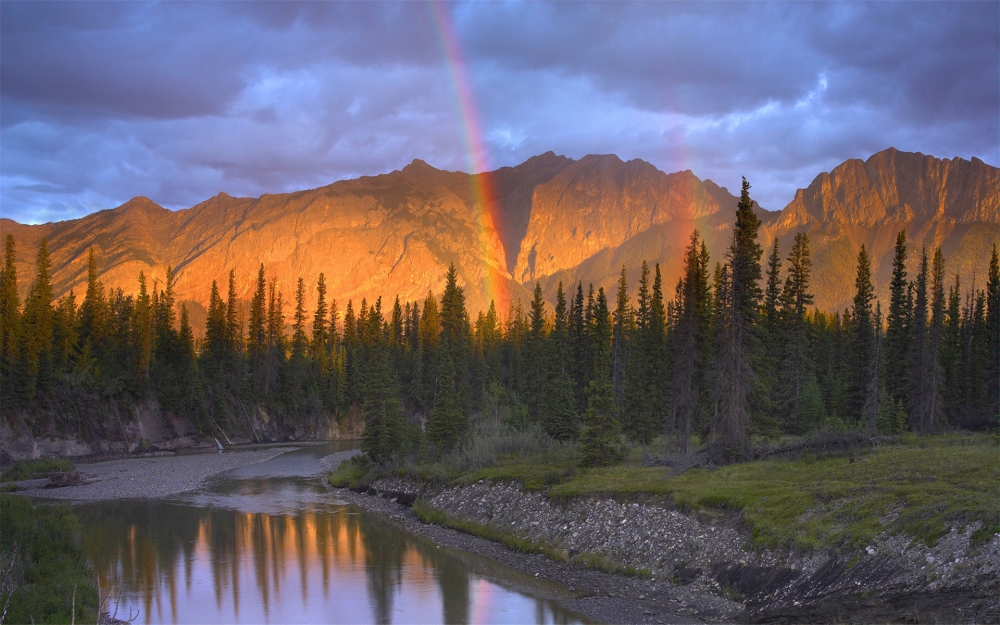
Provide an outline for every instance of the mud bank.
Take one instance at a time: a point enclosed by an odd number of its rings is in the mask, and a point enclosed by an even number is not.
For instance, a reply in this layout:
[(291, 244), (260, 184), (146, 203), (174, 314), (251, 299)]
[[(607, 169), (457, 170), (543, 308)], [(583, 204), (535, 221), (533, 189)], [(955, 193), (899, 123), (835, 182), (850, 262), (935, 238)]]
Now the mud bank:
[[(615, 622), (676, 622), (680, 620), (764, 622), (1000, 622), (1000, 533), (974, 545), (971, 538), (980, 525), (956, 527), (930, 547), (904, 537), (884, 535), (862, 549), (805, 553), (790, 550), (746, 549), (751, 537), (742, 520), (733, 515), (686, 513), (659, 499), (620, 500), (590, 497), (557, 502), (539, 492), (525, 491), (519, 484), (486, 482), (441, 489), (398, 478), (386, 478), (373, 483), (368, 494), (352, 494), (354, 502), (401, 519), (411, 529), (422, 525), (405, 505), (419, 498), (450, 516), (500, 530), (553, 549), (571, 563), (521, 554), (488, 542), (492, 551), (503, 553), (508, 564), (558, 581), (588, 595), (569, 607), (599, 620)], [(648, 571), (651, 580), (591, 571), (574, 562), (595, 562), (595, 555), (602, 563)], [(456, 532), (458, 543), (484, 540)]]

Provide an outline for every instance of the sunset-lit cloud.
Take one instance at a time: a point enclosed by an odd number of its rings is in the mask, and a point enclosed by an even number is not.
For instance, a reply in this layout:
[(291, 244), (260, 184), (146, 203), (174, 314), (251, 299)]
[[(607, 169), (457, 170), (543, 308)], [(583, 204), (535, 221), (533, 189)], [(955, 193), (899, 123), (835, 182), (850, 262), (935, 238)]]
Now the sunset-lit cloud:
[[(687, 169), (733, 189), (746, 174), (761, 205), (778, 210), (817, 174), (849, 158), (864, 158), (888, 146), (945, 157), (976, 157), (1000, 165), (1000, 4), (950, 3), (474, 3), (445, 5), (474, 101), (486, 162), (492, 167), (512, 165), (549, 150), (575, 158), (597, 152), (647, 160), (666, 172)], [(439, 168), (468, 170), (472, 167), (449, 69), (431, 7), (423, 3), (48, 3), (4, 1), (0, 11), (0, 212), (20, 222), (38, 222), (76, 217), (144, 195), (169, 208), (187, 207), (221, 191), (245, 197), (315, 187), (344, 178), (388, 172), (418, 157)]]

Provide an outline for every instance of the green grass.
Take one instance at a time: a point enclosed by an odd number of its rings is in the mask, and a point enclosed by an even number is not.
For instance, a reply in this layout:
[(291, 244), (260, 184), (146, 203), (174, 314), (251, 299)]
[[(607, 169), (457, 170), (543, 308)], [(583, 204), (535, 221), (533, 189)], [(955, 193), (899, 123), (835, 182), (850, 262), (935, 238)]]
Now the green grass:
[(32, 506), (28, 500), (17, 496), (0, 494), (0, 577), (10, 576), (0, 582), (0, 607), (6, 602), (11, 588), (10, 605), (5, 621), (11, 623), (69, 623), (75, 607), (75, 622), (93, 622), (97, 621), (98, 599), (92, 575), (81, 546), (79, 523), (67, 506)]
[(981, 540), (1000, 530), (1000, 452), (990, 436), (960, 434), (923, 437), (906, 436), (897, 444), (854, 456), (818, 459), (811, 455), (800, 460), (768, 460), (709, 469), (694, 469), (673, 477), (662, 467), (645, 467), (633, 462), (605, 468), (577, 469), (571, 457), (555, 462), (538, 458), (505, 458), (496, 466), (463, 475), (456, 481), (493, 480), (521, 480), (526, 488), (543, 489), (553, 498), (571, 498), (598, 494), (619, 497), (652, 496), (665, 497), (685, 509), (739, 513), (752, 531), (751, 547), (794, 547), (807, 550), (824, 547), (862, 547), (881, 533), (902, 534), (932, 545), (952, 527), (978, 520), (984, 522), (974, 539)]
[(336, 470), (328, 476), (328, 480), (333, 487), (340, 488), (357, 488), (366, 482), (371, 465), (365, 462), (362, 456), (355, 456), (340, 463)]
[(16, 462), (0, 474), (0, 481), (5, 482), (10, 482), (42, 477), (47, 477), (50, 473), (69, 471), (73, 470), (74, 466), (69, 460), (50, 458), (48, 459), (43, 459), (20, 461)]

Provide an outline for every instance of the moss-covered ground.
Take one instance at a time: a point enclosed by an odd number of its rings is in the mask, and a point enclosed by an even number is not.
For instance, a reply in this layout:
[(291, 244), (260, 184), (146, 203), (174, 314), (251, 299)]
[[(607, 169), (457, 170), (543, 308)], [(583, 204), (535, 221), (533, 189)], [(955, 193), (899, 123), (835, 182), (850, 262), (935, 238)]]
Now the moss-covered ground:
[[(820, 458), (808, 453), (794, 459), (774, 459), (710, 468), (695, 468), (674, 476), (668, 468), (643, 465), (637, 452), (622, 464), (604, 468), (579, 468), (579, 460), (573, 452), (501, 456), (493, 467), (461, 471), (442, 465), (403, 466), (398, 471), (418, 478), (458, 484), (482, 480), (516, 480), (555, 499), (599, 495), (634, 499), (661, 498), (684, 509), (711, 512), (723, 511), (740, 515), (752, 532), (751, 547), (792, 547), (804, 550), (831, 547), (864, 547), (882, 533), (901, 534), (931, 546), (952, 528), (980, 520), (982, 526), (973, 538), (980, 541), (1000, 530), (1000, 452), (995, 437), (979, 434), (950, 434), (934, 436), (903, 435), (894, 443), (875, 448), (867, 447), (834, 457)], [(342, 467), (332, 481), (343, 486), (365, 480), (365, 470), (360, 464)]]

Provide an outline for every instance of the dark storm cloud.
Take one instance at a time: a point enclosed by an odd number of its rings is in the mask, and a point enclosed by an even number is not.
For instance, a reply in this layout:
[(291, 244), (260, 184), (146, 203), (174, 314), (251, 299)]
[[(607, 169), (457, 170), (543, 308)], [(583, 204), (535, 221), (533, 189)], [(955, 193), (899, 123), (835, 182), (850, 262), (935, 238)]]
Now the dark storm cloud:
[[(5, 217), (33, 222), (74, 217), (144, 194), (169, 207), (186, 207), (222, 190), (236, 196), (313, 187), (346, 177), (386, 172), (419, 157), (441, 168), (468, 169), (465, 129), (456, 101), (453, 68), (446, 63), (433, 8), (425, 3), (50, 3), (0, 2), (0, 209)], [(733, 188), (747, 174), (762, 205), (779, 209), (820, 171), (888, 147), (1000, 162), (1000, 6), (996, 3), (684, 3), (472, 3), (445, 6), (463, 59), (458, 73), (470, 81), (489, 163), (509, 166), (548, 149), (577, 158), (588, 153), (617, 153), (623, 158), (644, 158), (666, 171), (685, 169)]]

